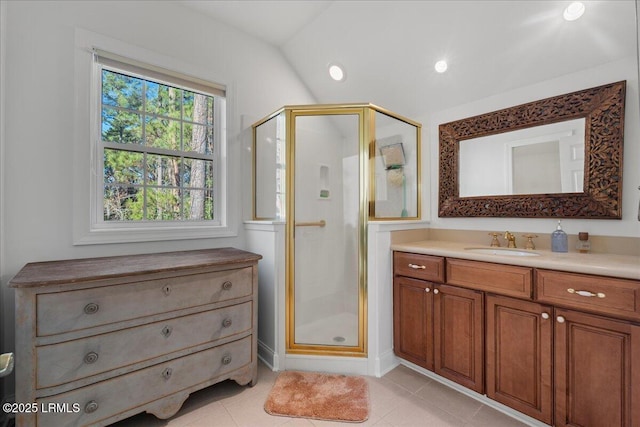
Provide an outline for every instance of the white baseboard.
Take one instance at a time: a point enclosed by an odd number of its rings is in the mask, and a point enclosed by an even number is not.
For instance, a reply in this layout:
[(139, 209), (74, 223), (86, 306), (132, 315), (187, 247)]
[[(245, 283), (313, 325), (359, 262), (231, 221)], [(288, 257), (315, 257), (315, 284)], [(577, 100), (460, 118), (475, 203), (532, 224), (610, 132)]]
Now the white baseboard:
[(275, 351), (265, 344), (258, 339), (258, 358), (262, 361), (273, 370), (277, 368)]
[(381, 377), (388, 373), (400, 364), (400, 359), (394, 354), (393, 350), (389, 350), (378, 357), (376, 361), (375, 372), (372, 374), (377, 377)]

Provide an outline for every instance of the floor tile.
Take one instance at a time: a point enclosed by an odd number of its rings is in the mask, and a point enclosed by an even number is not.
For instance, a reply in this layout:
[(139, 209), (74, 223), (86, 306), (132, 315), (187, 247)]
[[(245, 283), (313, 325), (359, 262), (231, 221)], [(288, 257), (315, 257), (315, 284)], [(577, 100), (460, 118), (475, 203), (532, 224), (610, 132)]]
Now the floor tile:
[(225, 381), (194, 393), (187, 399), (179, 412), (169, 420), (158, 420), (152, 415), (143, 413), (117, 423), (116, 427), (270, 427), (332, 427), (336, 426), (369, 427), (427, 426), (432, 427), (519, 427), (526, 426), (516, 420), (405, 366), (398, 366), (381, 378), (367, 377), (371, 404), (369, 419), (362, 423), (345, 423), (268, 415), (264, 410), (264, 403), (279, 373), (271, 371), (266, 365), (259, 363), (257, 384), (252, 387), (239, 385), (233, 381)]
[(430, 382), (416, 392), (416, 396), (427, 401), (441, 409), (467, 421), (472, 419), (473, 417), (484, 404), (439, 382), (434, 380)]
[(467, 425), (470, 427), (484, 427), (488, 426), (495, 427), (526, 427), (526, 424), (524, 424), (503, 413), (485, 405), (483, 405)]

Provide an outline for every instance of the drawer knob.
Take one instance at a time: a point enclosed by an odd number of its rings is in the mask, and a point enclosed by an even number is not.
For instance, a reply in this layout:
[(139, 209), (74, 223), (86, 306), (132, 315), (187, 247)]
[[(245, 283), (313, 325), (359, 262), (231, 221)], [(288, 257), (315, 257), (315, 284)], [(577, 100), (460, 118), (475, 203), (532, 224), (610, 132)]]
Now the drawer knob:
[(222, 364), (225, 365), (229, 365), (231, 363), (232, 359), (231, 355), (225, 355), (222, 359)]
[(428, 293), (432, 290), (429, 288), (425, 288), (425, 292)]
[(410, 263), (408, 265), (409, 268), (416, 269), (426, 269), (426, 266), (422, 265), (418, 265)]
[(559, 323), (563, 323), (565, 322), (565, 318), (562, 316), (557, 316), (557, 322)]
[(167, 380), (172, 376), (172, 369), (170, 368), (165, 368), (167, 369), (163, 370), (162, 374), (161, 374), (164, 379)]
[(98, 408), (99, 406), (97, 402), (93, 400), (91, 400), (85, 405), (84, 412), (88, 414), (95, 412)]
[(222, 326), (226, 328), (230, 327), (232, 325), (232, 321), (231, 318), (225, 318), (222, 323)]
[(225, 290), (230, 290), (232, 287), (232, 282), (228, 281), (225, 281), (222, 285), (222, 289)]
[(163, 294), (166, 296), (168, 296), (171, 292), (171, 287), (168, 285), (164, 285), (162, 289)]
[(439, 294), (439, 290), (438, 289), (434, 289), (433, 292), (435, 294)]
[(87, 364), (91, 364), (95, 363), (98, 359), (98, 354), (94, 352), (90, 352), (86, 354), (84, 358), (84, 362)]
[(542, 319), (545, 319), (546, 320), (550, 318), (550, 315), (548, 313), (544, 312), (541, 315)]
[(97, 313), (99, 310), (99, 305), (95, 303), (88, 303), (84, 308), (84, 313), (89, 315)]
[(572, 288), (568, 288), (567, 291), (568, 292), (572, 294), (575, 294), (586, 297), (592, 297), (605, 298), (606, 296), (605, 294), (600, 292), (596, 293), (593, 293), (589, 291), (580, 290), (576, 290)]
[(168, 325), (164, 326), (161, 332), (162, 335), (166, 338), (167, 338), (171, 335), (172, 331), (172, 327)]

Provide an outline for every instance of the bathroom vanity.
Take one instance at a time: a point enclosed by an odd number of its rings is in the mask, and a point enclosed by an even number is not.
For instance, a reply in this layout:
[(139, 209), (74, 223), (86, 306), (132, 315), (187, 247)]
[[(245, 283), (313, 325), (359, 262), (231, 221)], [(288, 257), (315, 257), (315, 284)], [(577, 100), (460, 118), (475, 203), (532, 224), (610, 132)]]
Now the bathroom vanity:
[(151, 413), (160, 418), (168, 418), (178, 411), (190, 393), (226, 379), (232, 379), (241, 384), (255, 384), (257, 377), (257, 263), (262, 256), (232, 248), (215, 249), (60, 261), (27, 264), (9, 283), (16, 291), (16, 403), (27, 405), (17, 416), (17, 426), (106, 425), (143, 411)]
[(451, 242), (425, 241), (414, 243), (392, 245), (394, 273), (394, 350), (397, 356), (549, 425), (620, 426), (640, 426), (640, 272), (639, 258), (634, 256), (566, 253), (559, 254), (541, 250), (534, 256), (470, 250), (470, 245)]

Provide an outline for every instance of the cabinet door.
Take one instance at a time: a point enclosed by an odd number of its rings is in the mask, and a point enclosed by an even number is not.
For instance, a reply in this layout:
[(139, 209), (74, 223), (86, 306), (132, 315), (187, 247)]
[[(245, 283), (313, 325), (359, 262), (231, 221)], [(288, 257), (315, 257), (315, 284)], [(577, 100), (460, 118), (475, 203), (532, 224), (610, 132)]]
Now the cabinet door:
[(555, 422), (557, 426), (603, 426), (612, 427), (616, 426), (635, 427), (640, 426), (640, 326), (564, 309), (556, 309), (555, 332), (555, 370), (556, 392)]
[(498, 296), (486, 295), (486, 393), (488, 397), (548, 424), (552, 424), (552, 347), (553, 313), (551, 308), (536, 303)]
[(434, 295), (434, 344), (435, 348), (434, 363), (436, 373), (458, 383), (479, 393), (484, 393), (483, 368), (484, 364), (483, 351), (484, 343), (483, 326), (483, 294), (479, 291), (443, 285), (437, 285), (433, 291)]
[(398, 356), (433, 371), (433, 312), (433, 300), (432, 291), (433, 285), (429, 282), (398, 276), (394, 279), (394, 351)]

